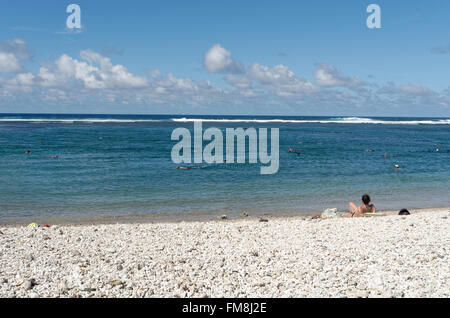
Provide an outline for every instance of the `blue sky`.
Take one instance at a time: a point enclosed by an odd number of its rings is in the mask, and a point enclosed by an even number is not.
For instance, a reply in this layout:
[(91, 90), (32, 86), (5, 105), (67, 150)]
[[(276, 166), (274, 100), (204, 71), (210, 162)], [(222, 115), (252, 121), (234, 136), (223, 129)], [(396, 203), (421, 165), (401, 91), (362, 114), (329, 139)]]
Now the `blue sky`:
[[(57, 0), (27, 1), (18, 0), (4, 3), (0, 12), (0, 112), (115, 113), (242, 114), (276, 115), (450, 116), (450, 82), (448, 74), (450, 63), (450, 2), (445, 0), (415, 1), (322, 1), (229, 1), (138, 1), (65, 1)], [(82, 31), (74, 32), (66, 28), (66, 6), (76, 2), (81, 8)], [(370, 29), (366, 27), (367, 5), (375, 3), (381, 7), (381, 29)]]

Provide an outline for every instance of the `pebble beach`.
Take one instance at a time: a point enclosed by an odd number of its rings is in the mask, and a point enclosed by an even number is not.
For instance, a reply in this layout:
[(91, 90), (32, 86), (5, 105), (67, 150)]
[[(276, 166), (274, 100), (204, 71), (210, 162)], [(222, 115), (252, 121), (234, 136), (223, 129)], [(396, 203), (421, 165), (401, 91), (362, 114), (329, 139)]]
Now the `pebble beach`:
[(450, 297), (450, 209), (436, 209), (405, 216), (389, 215), (384, 217), (344, 219), (313, 219), (305, 217), (259, 219), (250, 217), (234, 220), (222, 220), (202, 222), (69, 225), (55, 225), (48, 228), (31, 228), (20, 226), (0, 228), (0, 297), (216, 297)]

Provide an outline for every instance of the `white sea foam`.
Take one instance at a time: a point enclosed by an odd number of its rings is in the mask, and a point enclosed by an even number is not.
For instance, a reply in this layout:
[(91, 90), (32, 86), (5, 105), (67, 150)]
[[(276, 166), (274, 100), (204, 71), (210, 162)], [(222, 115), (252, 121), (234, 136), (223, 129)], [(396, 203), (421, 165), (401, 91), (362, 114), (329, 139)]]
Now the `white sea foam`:
[(366, 118), (354, 117), (339, 117), (341, 118), (319, 119), (307, 119), (303, 120), (287, 119), (220, 119), (198, 118), (174, 118), (173, 121), (178, 122), (194, 122), (198, 121), (209, 122), (240, 123), (238, 122), (249, 123), (318, 123), (326, 123), (349, 124), (380, 124), (403, 125), (446, 125), (450, 124), (450, 119), (441, 119), (419, 120), (387, 120)]
[(64, 123), (68, 124), (77, 123), (128, 123), (151, 122), (156, 122), (167, 121), (165, 120), (152, 120), (148, 119), (143, 120), (123, 119), (94, 119), (96, 118), (90, 119), (61, 119), (39, 118), (25, 118), (27, 119), (22, 118), (18, 119), (14, 118), (0, 118), (0, 122), (12, 122), (47, 123)]
[(338, 124), (376, 124), (399, 125), (450, 125), (450, 119), (426, 119), (390, 120), (374, 118), (354, 117), (339, 117), (324, 119), (271, 119), (251, 118), (247, 119), (213, 118), (188, 118), (152, 119), (123, 119), (101, 118), (70, 118), (65, 119), (61, 118), (0, 118), (0, 122), (49, 123), (60, 123), (64, 124), (83, 123), (139, 123), (162, 122), (175, 122), (186, 123), (202, 121), (202, 122), (233, 123), (283, 123), (302, 124), (307, 123)]

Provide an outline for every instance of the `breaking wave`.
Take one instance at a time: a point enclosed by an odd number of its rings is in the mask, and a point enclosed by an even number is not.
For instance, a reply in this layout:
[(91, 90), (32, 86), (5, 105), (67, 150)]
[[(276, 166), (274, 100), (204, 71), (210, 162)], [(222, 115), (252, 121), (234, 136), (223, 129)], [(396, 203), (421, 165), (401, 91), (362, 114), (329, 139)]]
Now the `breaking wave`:
[(306, 118), (299, 119), (265, 118), (203, 118), (199, 116), (199, 118), (156, 118), (152, 119), (146, 118), (75, 118), (58, 118), (50, 117), (46, 118), (43, 116), (37, 118), (27, 117), (23, 118), (17, 117), (0, 117), (0, 123), (4, 122), (17, 123), (57, 123), (64, 124), (85, 123), (89, 124), (102, 123), (140, 123), (163, 122), (178, 122), (182, 123), (197, 122), (238, 123), (286, 123), (297, 124), (310, 123), (333, 124), (376, 124), (399, 125), (450, 125), (450, 119), (443, 119), (407, 118), (409, 119), (401, 118), (386, 119), (376, 118), (352, 117)]

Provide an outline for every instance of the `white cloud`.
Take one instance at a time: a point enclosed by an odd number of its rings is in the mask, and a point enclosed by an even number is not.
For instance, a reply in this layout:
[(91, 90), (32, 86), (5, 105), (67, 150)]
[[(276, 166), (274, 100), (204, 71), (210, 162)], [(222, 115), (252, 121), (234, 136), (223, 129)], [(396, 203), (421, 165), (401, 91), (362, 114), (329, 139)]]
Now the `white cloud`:
[(31, 54), (29, 50), (25, 41), (20, 39), (15, 39), (7, 41), (5, 44), (0, 43), (0, 51), (8, 52), (11, 53), (17, 57), (17, 59), (22, 60), (31, 60)]
[(285, 65), (277, 65), (273, 67), (265, 66), (255, 62), (249, 69), (248, 76), (259, 83), (268, 90), (275, 92), (278, 96), (285, 97), (290, 97), (294, 95), (306, 93), (311, 93), (316, 90), (315, 86), (309, 81), (298, 77)]
[(415, 97), (428, 97), (432, 95), (436, 95), (437, 93), (419, 84), (410, 84), (402, 85), (398, 86), (391, 82), (389, 82), (378, 90), (378, 94), (388, 95), (392, 97), (394, 96)]
[(149, 82), (145, 78), (131, 74), (124, 66), (118, 64), (113, 66), (110, 59), (90, 50), (80, 52), (81, 60), (75, 59), (65, 54), (55, 61), (56, 69), (52, 75), (46, 68), (41, 70), (44, 76), (41, 76), (48, 85), (55, 85), (62, 84), (58, 81), (76, 80), (82, 83), (86, 88), (93, 89), (131, 88), (138, 88), (147, 86)]
[(237, 88), (244, 89), (250, 88), (252, 85), (252, 81), (248, 78), (244, 76), (237, 76), (230, 74), (226, 74), (224, 77), (225, 81), (229, 83), (231, 85)]
[(290, 81), (295, 78), (295, 74), (286, 66), (282, 65), (278, 65), (271, 68), (255, 63), (251, 67), (249, 74), (252, 78), (261, 83), (270, 84), (278, 82), (279, 83), (286, 83)]
[[(253, 80), (257, 83), (259, 87), (276, 94), (279, 97), (289, 98), (304, 94), (312, 93), (316, 90), (315, 86), (309, 81), (298, 77), (286, 65), (277, 65), (273, 67), (266, 66), (256, 63), (248, 67), (241, 63), (234, 60), (231, 53), (225, 49), (220, 44), (216, 44), (206, 52), (204, 62), (206, 69), (212, 73), (226, 73), (224, 80), (238, 90), (246, 90), (241, 92), (241, 95), (250, 96), (256, 96), (255, 90), (248, 90), (249, 88), (253, 87)], [(241, 76), (237, 76), (229, 73), (239, 73)]]
[(321, 63), (323, 64), (318, 64), (318, 69), (315, 71), (314, 76), (316, 84), (320, 86), (331, 87), (356, 87), (360, 86), (364, 84), (358, 76), (352, 77), (345, 76), (338, 71), (336, 67)]
[(198, 90), (198, 86), (196, 82), (191, 79), (176, 78), (172, 73), (168, 73), (166, 79), (158, 80), (155, 84), (159, 87), (160, 87), (174, 91), (194, 92)]
[(221, 88), (213, 85), (210, 81), (176, 77), (174, 73), (163, 74), (158, 69), (146, 72), (147, 76), (140, 76), (129, 71), (124, 65), (114, 64), (110, 58), (90, 50), (81, 51), (79, 58), (63, 54), (53, 62), (42, 65), (37, 72), (29, 72), (21, 65), (21, 61), (32, 58), (23, 40), (13, 40), (0, 45), (0, 70), (6, 74), (0, 74), (0, 105), (4, 111), (21, 99), (25, 105), (38, 104), (70, 105), (103, 105), (103, 111), (108, 111), (109, 106), (117, 108), (133, 106), (144, 112), (152, 111), (152, 106), (159, 107), (166, 113), (173, 112), (185, 113), (195, 109), (215, 113), (233, 109), (235, 113), (251, 113), (250, 109), (281, 112), (287, 109), (291, 111), (301, 109), (305, 114), (330, 113), (338, 112), (352, 114), (355, 110), (364, 109), (371, 113), (377, 109), (391, 110), (400, 105), (405, 109), (420, 109), (420, 107), (448, 109), (450, 104), (450, 90), (439, 93), (418, 84), (397, 85), (389, 83), (382, 87), (361, 81), (357, 75), (353, 77), (344, 75), (333, 66), (320, 63), (313, 75), (314, 82), (296, 74), (286, 65), (265, 66), (259, 63), (254, 63), (248, 66), (234, 60), (231, 54), (218, 43), (205, 53), (205, 68), (212, 73), (219, 73), (221, 78), (233, 87)]
[(47, 67), (43, 66), (41, 67), (40, 67), (39, 71), (36, 77), (36, 85), (40, 85), (45, 87), (56, 86), (62, 82), (62, 80), (58, 80), (58, 79), (55, 73), (51, 72)]
[(31, 73), (27, 72), (29, 73), (22, 73), (18, 74), (13, 78), (9, 80), (9, 82), (11, 85), (15, 85), (32, 86), (34, 83), (35, 76)]
[(1, 52), (0, 50), (0, 72), (10, 72), (14, 73), (22, 71), (22, 66), (20, 65), (19, 61), (15, 55), (11, 53), (7, 52)]
[(149, 73), (152, 78), (156, 79), (161, 77), (162, 76), (162, 72), (158, 69), (154, 69), (156, 70), (151, 70)]
[(8, 41), (4, 43), (0, 43), (0, 72), (9, 73), (18, 73), (23, 71), (23, 68), (19, 61), (26, 60), (31, 60), (31, 55), (27, 47), (26, 42), (20, 39), (14, 39)]
[(400, 86), (400, 91), (406, 94), (415, 95), (430, 95), (434, 93), (429, 89), (423, 86), (418, 84), (413, 84), (415, 85), (404, 85)]
[(239, 62), (233, 60), (231, 53), (224, 48), (220, 44), (216, 44), (210, 48), (205, 54), (204, 59), (204, 65), (208, 72), (215, 73), (223, 72), (230, 73), (243, 73), (243, 65)]

